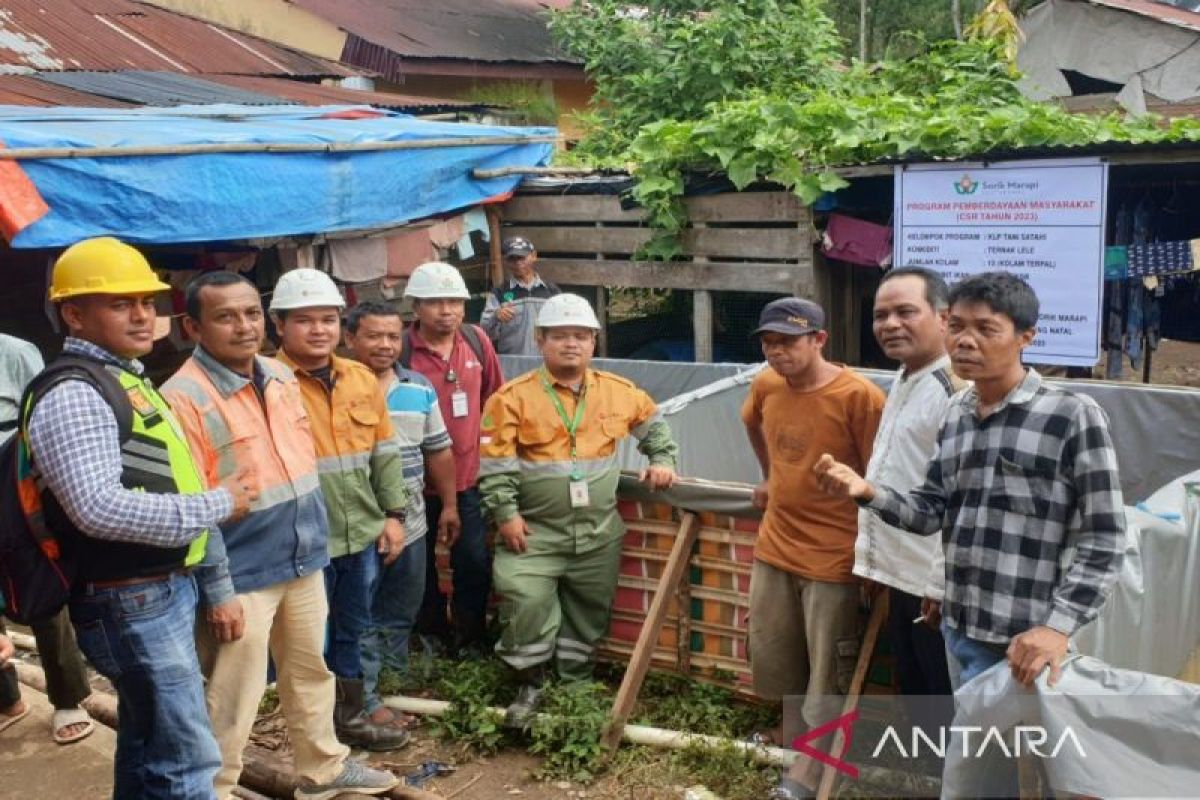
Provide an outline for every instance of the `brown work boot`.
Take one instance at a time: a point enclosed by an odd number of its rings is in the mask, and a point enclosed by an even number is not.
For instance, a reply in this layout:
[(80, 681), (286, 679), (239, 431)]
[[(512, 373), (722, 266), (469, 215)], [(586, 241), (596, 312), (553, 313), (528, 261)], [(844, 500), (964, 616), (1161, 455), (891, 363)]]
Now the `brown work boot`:
[(409, 743), (411, 735), (407, 730), (387, 723), (374, 723), (364, 709), (364, 692), (362, 680), (349, 679), (338, 677), (336, 681), (337, 692), (334, 713), (335, 730), (339, 739), (348, 745), (378, 752), (401, 749)]

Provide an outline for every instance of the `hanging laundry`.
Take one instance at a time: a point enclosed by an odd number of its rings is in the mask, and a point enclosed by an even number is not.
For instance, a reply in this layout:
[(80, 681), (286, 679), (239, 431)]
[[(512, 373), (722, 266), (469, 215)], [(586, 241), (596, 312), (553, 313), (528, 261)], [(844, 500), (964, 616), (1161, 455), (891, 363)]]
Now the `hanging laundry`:
[(1187, 241), (1175, 241), (1171, 242), (1159, 242), (1137, 245), (1131, 245), (1128, 249), (1128, 277), (1144, 277), (1150, 275), (1160, 275), (1189, 272), (1196, 268), (1192, 253), (1191, 243)]
[(429, 226), (409, 228), (386, 238), (386, 275), (383, 282), (385, 286), (393, 286), (400, 280), (406, 278), (421, 264), (436, 259), (436, 252), (430, 239)]
[(463, 237), (464, 222), (462, 216), (455, 216), (435, 223), (429, 229), (429, 239), (438, 249), (446, 250), (455, 245)]
[(347, 283), (360, 283), (383, 278), (387, 271), (387, 244), (383, 238), (364, 238), (362, 239), (342, 239), (330, 241), (326, 250), (326, 256), (331, 274), (336, 278)]
[(1128, 276), (1128, 250), (1126, 246), (1108, 246), (1105, 251), (1104, 274), (1104, 280), (1122, 280)]
[(456, 243), (459, 256), (463, 260), (471, 258), (474, 254), (474, 249), (471, 234), (479, 231), (484, 242), (490, 241), (490, 229), (485, 211), (479, 207), (462, 216), (463, 223), (463, 235)]
[(865, 266), (887, 267), (892, 263), (892, 228), (838, 214), (830, 214), (828, 224), (823, 237), (823, 251), (828, 258)]

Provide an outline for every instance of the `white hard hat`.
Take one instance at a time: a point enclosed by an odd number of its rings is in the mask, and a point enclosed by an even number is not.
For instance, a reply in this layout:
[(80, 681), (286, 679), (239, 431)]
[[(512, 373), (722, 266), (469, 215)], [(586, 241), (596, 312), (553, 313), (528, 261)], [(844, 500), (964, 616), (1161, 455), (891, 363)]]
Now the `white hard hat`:
[(297, 268), (284, 273), (279, 279), (275, 287), (269, 306), (270, 311), (288, 310), (317, 307), (335, 307), (340, 309), (345, 307), (345, 301), (333, 281), (326, 273), (310, 268)]
[(590, 304), (581, 296), (569, 293), (561, 293), (546, 300), (538, 315), (536, 324), (538, 328), (557, 327), (582, 327), (600, 331), (601, 326)]
[(417, 267), (409, 277), (404, 294), (405, 298), (428, 299), (444, 298), (468, 300), (470, 296), (462, 276), (456, 268), (449, 264), (441, 262), (427, 262)]

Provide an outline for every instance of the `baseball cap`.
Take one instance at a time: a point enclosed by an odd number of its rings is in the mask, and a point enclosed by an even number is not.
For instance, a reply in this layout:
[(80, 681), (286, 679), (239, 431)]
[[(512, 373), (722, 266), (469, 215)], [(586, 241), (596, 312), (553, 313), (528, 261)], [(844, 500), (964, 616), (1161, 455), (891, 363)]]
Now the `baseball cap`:
[(502, 250), (503, 257), (518, 257), (527, 255), (536, 251), (533, 244), (523, 237), (511, 237), (503, 241)]
[(784, 298), (770, 302), (761, 312), (758, 326), (752, 335), (757, 336), (769, 331), (792, 336), (811, 334), (823, 330), (825, 323), (825, 314), (821, 306), (814, 302), (799, 298)]

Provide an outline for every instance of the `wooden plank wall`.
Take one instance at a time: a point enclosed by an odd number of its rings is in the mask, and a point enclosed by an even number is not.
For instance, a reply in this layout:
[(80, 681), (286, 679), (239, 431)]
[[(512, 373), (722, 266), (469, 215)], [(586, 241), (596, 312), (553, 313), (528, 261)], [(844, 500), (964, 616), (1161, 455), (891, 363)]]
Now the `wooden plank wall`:
[(581, 286), (690, 290), (695, 293), (693, 318), (697, 361), (710, 361), (712, 349), (711, 291), (775, 292), (816, 298), (817, 286), (814, 274), (811, 212), (789, 192), (734, 192), (688, 198), (689, 226), (682, 235), (683, 257), (672, 262), (636, 261), (633, 254), (653, 236), (642, 209), (622, 209), (618, 196), (520, 194), (502, 206), (503, 235), (527, 237), (538, 248), (540, 273), (556, 283)]

